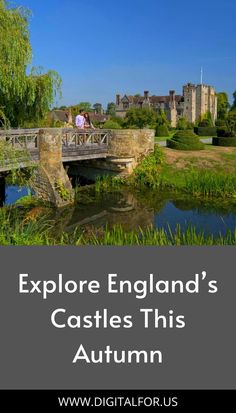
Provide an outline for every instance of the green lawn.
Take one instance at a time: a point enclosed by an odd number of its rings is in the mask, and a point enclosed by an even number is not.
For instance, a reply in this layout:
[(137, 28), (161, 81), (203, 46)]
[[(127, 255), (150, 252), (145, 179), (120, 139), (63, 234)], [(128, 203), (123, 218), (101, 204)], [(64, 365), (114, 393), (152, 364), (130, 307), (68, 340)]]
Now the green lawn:
[(159, 142), (166, 141), (166, 140), (171, 138), (171, 136), (168, 136), (164, 137), (155, 137), (155, 142)]
[(166, 141), (166, 140), (171, 138), (176, 132), (177, 131), (172, 131), (174, 132), (170, 132), (169, 135), (170, 136), (161, 137), (157, 137), (156, 135), (155, 139), (155, 142), (159, 142)]
[(231, 174), (236, 174), (236, 148), (224, 147), (220, 147), (214, 146), (210, 144), (205, 144), (205, 149), (200, 151), (193, 152), (189, 151), (180, 151), (172, 150), (168, 148), (163, 148), (166, 157), (167, 169), (169, 169), (173, 175), (178, 175), (184, 171), (188, 171), (189, 169), (204, 170), (213, 170), (217, 173), (218, 172), (225, 172)]
[[(171, 138), (177, 131), (172, 131), (174, 132), (170, 132), (169, 135), (170, 136), (161, 137), (157, 137), (156, 135), (155, 139), (155, 142), (159, 142), (166, 141), (166, 140)], [(200, 139), (209, 139), (213, 138), (213, 136), (199, 136)]]

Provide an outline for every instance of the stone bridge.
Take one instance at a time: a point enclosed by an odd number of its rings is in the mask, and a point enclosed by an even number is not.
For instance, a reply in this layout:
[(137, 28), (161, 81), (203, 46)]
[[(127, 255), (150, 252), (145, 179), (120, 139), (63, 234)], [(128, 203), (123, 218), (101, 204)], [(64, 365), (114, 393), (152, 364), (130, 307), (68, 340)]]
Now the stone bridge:
[(0, 164), (0, 173), (3, 177), (10, 170), (17, 168), (25, 168), (33, 164), (37, 165), (32, 182), (32, 186), (37, 196), (57, 206), (61, 206), (72, 203), (74, 198), (74, 192), (68, 176), (63, 164), (65, 163), (79, 161), (96, 162), (96, 167), (101, 169), (114, 171), (118, 174), (129, 174), (140, 161), (144, 157), (152, 151), (154, 147), (154, 131), (149, 129), (135, 130), (131, 129), (117, 130), (107, 130), (95, 129), (87, 130), (54, 128), (46, 129), (30, 129), (8, 130), (0, 131), (0, 141), (5, 141), (15, 149), (17, 154), (17, 160), (5, 159)]

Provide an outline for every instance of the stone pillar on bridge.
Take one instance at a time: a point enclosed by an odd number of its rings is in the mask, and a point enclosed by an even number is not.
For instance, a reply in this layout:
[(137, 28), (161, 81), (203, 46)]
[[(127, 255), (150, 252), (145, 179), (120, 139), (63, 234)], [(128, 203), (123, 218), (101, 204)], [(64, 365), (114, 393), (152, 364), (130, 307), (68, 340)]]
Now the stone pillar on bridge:
[(117, 164), (118, 167), (120, 165), (122, 171), (122, 163), (123, 165), (123, 173), (131, 173), (141, 160), (154, 150), (154, 143), (155, 131), (150, 129), (123, 129), (121, 130), (114, 130), (108, 146), (109, 155), (112, 157), (110, 161)]
[(39, 130), (39, 166), (37, 170), (33, 186), (37, 196), (42, 199), (58, 207), (67, 205), (73, 203), (74, 199), (74, 192), (71, 183), (63, 166), (62, 157), (62, 129), (56, 129), (49, 128)]

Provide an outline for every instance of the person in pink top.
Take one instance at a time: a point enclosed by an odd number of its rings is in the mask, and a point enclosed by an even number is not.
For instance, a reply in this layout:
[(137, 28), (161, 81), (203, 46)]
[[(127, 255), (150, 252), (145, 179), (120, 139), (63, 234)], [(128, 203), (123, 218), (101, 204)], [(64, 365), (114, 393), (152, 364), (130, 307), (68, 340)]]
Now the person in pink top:
[(80, 129), (84, 129), (85, 125), (85, 121), (84, 112), (82, 108), (79, 112), (79, 116), (78, 114), (76, 117), (75, 123), (77, 128)]

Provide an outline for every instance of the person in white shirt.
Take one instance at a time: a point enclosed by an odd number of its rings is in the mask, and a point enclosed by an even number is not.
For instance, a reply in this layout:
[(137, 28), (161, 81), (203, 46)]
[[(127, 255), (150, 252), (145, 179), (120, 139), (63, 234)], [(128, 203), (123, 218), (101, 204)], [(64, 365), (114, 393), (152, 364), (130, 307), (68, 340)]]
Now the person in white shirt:
[(77, 128), (80, 129), (84, 129), (85, 125), (85, 122), (84, 111), (82, 108), (79, 112), (79, 116), (78, 114), (76, 117), (75, 123)]

